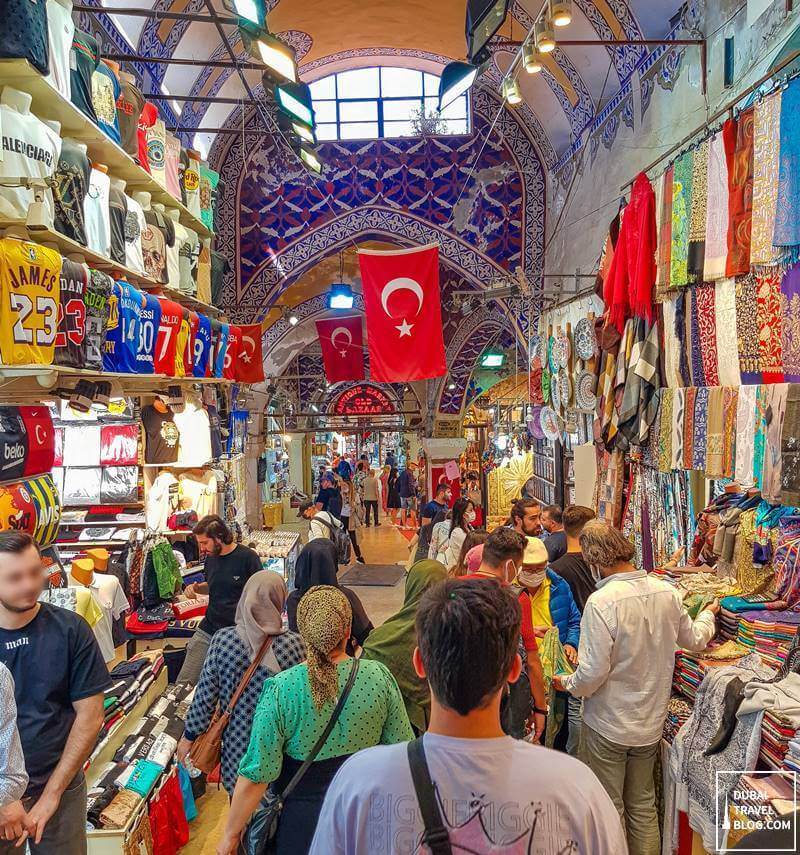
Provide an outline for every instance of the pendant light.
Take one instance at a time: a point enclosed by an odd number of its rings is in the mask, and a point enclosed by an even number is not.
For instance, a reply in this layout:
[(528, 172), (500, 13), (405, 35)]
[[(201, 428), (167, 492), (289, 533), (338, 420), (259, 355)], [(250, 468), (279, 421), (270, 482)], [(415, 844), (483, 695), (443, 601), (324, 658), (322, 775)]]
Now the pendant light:
[(502, 86), (502, 94), (505, 101), (511, 106), (521, 103), (522, 97), (518, 82), (515, 78), (509, 77), (504, 80)]
[(554, 33), (549, 18), (535, 26), (535, 34), (536, 46), (541, 53), (549, 53), (553, 51), (556, 45)]
[(551, 0), (550, 9), (551, 14), (550, 19), (555, 27), (564, 27), (569, 25), (572, 21), (572, 5), (571, 0)]
[(542, 57), (540, 52), (533, 44), (527, 43), (523, 47), (523, 65), (527, 73), (532, 74), (541, 72), (542, 68)]

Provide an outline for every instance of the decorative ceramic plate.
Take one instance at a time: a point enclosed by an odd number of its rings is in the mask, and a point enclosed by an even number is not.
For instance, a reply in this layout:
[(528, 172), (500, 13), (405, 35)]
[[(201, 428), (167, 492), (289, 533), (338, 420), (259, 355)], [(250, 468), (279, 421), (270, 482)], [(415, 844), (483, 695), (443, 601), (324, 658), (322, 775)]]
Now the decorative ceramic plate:
[(551, 404), (553, 408), (557, 411), (560, 409), (561, 399), (561, 391), (560, 393), (561, 379), (559, 373), (557, 372), (551, 375), (550, 388), (550, 400), (545, 402)]
[(572, 385), (570, 376), (564, 367), (559, 373), (559, 389), (561, 397), (561, 405), (565, 408), (569, 406), (572, 396)]
[(566, 368), (568, 365), (571, 347), (569, 338), (564, 331), (556, 339), (555, 349), (556, 361), (559, 368)]
[(541, 428), (546, 438), (551, 441), (557, 441), (560, 437), (560, 429), (558, 416), (552, 408), (546, 406), (542, 408), (540, 416)]
[(538, 356), (541, 363), (541, 356), (540, 352), (541, 342), (541, 337), (539, 333), (534, 333), (531, 338), (529, 351), (531, 355), (531, 364), (533, 364), (533, 360)]
[(545, 438), (541, 425), (541, 415), (542, 407), (538, 406), (532, 407), (531, 415), (528, 421), (531, 434), (536, 440), (541, 440)]
[(587, 370), (581, 370), (576, 378), (575, 388), (576, 406), (581, 409), (590, 410), (595, 409), (596, 403), (596, 376)]
[(549, 363), (548, 356), (548, 338), (546, 334), (539, 334), (538, 353), (543, 367), (547, 367)]
[(583, 318), (578, 321), (575, 327), (573, 335), (576, 355), (583, 360), (591, 359), (596, 354), (597, 346), (594, 325), (588, 318)]
[(542, 392), (542, 365), (537, 354), (532, 361), (530, 376), (530, 395), (532, 403), (540, 404), (544, 403)]
[(550, 400), (550, 394), (551, 376), (550, 371), (545, 367), (542, 372), (541, 383), (543, 402), (546, 402)]
[(551, 372), (556, 373), (559, 367), (556, 351), (556, 340), (554, 336), (550, 336), (548, 342), (548, 362)]

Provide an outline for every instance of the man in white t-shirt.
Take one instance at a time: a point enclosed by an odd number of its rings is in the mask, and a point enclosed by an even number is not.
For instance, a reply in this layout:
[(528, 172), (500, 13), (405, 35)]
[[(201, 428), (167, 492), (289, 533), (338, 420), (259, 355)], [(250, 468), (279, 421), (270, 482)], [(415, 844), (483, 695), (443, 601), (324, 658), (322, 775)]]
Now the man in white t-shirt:
[[(505, 685), (518, 679), (523, 665), (517, 652), (521, 615), (518, 600), (496, 581), (449, 579), (429, 589), (418, 606), (416, 624), (419, 647), (412, 654), (417, 675), (428, 678), (432, 695), (430, 724), (422, 742), (435, 796), (434, 802), (453, 852), (559, 855), (563, 854), (624, 855), (628, 849), (616, 809), (595, 775), (578, 759), (504, 735), (500, 722), (500, 703)], [(425, 852), (425, 829), (409, 765), (409, 744), (373, 747), (354, 755), (342, 766), (327, 791), (310, 855), (381, 855)]]
[(307, 519), (310, 523), (308, 538), (309, 541), (319, 538), (324, 538), (333, 539), (333, 529), (341, 528), (342, 523), (327, 511), (322, 510), (318, 510), (316, 504), (311, 500), (306, 500), (300, 504), (298, 511), (298, 518)]

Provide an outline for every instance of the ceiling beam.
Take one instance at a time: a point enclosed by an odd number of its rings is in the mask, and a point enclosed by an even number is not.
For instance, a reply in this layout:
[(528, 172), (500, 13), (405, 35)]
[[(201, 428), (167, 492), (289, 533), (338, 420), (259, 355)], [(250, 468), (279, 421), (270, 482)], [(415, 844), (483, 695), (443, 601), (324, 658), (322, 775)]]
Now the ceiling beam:
[(222, 60), (195, 59), (183, 58), (146, 56), (138, 54), (120, 54), (110, 53), (103, 57), (115, 62), (136, 62), (166, 65), (223, 68), (232, 68), (238, 71), (249, 70), (255, 70), (263, 72), (265, 68), (263, 64), (238, 62)]
[[(215, 24), (215, 19), (210, 16), (193, 13), (165, 11), (128, 7), (115, 8), (111, 7), (101, 7), (84, 4), (73, 4), (73, 11), (94, 14), (109, 14), (124, 16), (142, 17), (151, 19), (185, 21)], [(220, 24), (239, 26), (239, 18), (219, 16)]]

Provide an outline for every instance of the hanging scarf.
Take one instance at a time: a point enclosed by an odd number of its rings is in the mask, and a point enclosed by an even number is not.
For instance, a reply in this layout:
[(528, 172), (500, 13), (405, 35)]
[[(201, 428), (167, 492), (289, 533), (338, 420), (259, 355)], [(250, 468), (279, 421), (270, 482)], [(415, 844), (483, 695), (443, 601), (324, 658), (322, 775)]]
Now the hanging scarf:
[[(614, 406), (608, 431), (607, 447), (614, 448), (618, 440), (618, 436), (620, 417), (620, 409), (623, 399), (627, 376), (631, 366), (631, 358), (634, 342), (634, 337), (637, 321), (630, 318), (626, 323), (620, 345), (616, 363), (616, 374), (614, 378)], [(623, 437), (622, 442), (626, 442)]]
[(748, 273), (750, 266), (750, 254), (752, 210), (753, 156), (753, 107), (741, 112), (738, 120), (729, 119), (723, 127), (729, 184), (729, 214), (727, 277)]
[(751, 265), (772, 264), (778, 256), (773, 246), (779, 179), (779, 145), (775, 143), (780, 139), (781, 91), (779, 90), (755, 104), (754, 119), (753, 190), (751, 260)]
[(664, 367), (666, 385), (673, 388), (682, 385), (680, 375), (680, 341), (674, 333), (675, 327), (676, 302), (678, 298), (674, 294), (666, 297), (662, 305), (664, 335)]
[(684, 405), (683, 446), (683, 456), (681, 468), (691, 471), (694, 454), (693, 446), (694, 436), (695, 405), (697, 394), (697, 387), (686, 387), (685, 394)]
[(737, 423), (739, 388), (738, 387), (725, 387), (724, 392), (724, 419), (723, 442), (723, 477), (734, 478), (737, 446), (736, 438), (737, 434)]
[(621, 220), (622, 206), (620, 206), (610, 224), (608, 233), (605, 240), (599, 266), (598, 274), (595, 280), (595, 292), (600, 299), (603, 299), (605, 283), (610, 269), (619, 235), (621, 224)]
[(791, 506), (800, 506), (800, 384), (790, 384), (787, 391), (787, 398), (781, 440), (781, 499), (784, 505)]
[(692, 470), (703, 471), (706, 465), (707, 429), (709, 388), (700, 386), (696, 391), (692, 447)]
[(759, 356), (759, 332), (757, 316), (757, 289), (755, 276), (746, 276), (736, 279), (736, 320), (739, 360), (741, 380), (742, 384), (757, 384), (761, 380)]
[(782, 357), (785, 381), (793, 383), (800, 382), (800, 265), (795, 265), (785, 270), (781, 280), (781, 305), (780, 309), (782, 318)]
[(692, 178), (692, 191), (689, 230), (689, 241), (687, 263), (689, 281), (693, 283), (702, 281), (704, 266), (706, 227), (709, 140), (704, 140), (696, 150), (694, 154)]
[(616, 355), (612, 352), (603, 352), (601, 372), (598, 387), (597, 414), (598, 437), (607, 448), (614, 409), (614, 379), (616, 372)]
[(684, 433), (683, 429), (684, 423), (685, 398), (686, 388), (678, 388), (674, 390), (673, 401), (672, 436), (671, 446), (672, 456), (670, 469), (683, 469), (683, 442)]
[(706, 283), (697, 285), (694, 290), (697, 312), (697, 326), (700, 344), (700, 350), (704, 384), (708, 386), (716, 386), (720, 385), (716, 344), (716, 321), (715, 302), (716, 290), (713, 284)]
[(790, 258), (794, 261), (794, 254), (800, 242), (800, 84), (795, 78), (782, 93), (780, 116), (780, 142), (779, 175), (773, 244), (777, 247), (792, 251)]
[(659, 220), (656, 291), (658, 295), (670, 289), (670, 268), (672, 232), (673, 183), (674, 169), (672, 163), (661, 176), (661, 205), (658, 211)]
[(662, 403), (662, 397), (665, 390), (656, 388), (653, 395), (652, 404), (655, 411), (655, 416), (649, 428), (646, 441), (643, 447), (642, 456), (642, 463), (646, 466), (654, 469), (658, 469), (660, 457), (661, 428), (661, 424), (664, 412), (664, 407)]
[(687, 387), (691, 385), (691, 371), (689, 365), (690, 337), (687, 333), (687, 301), (690, 306), (690, 296), (688, 290), (682, 290), (676, 299), (675, 306), (675, 317), (674, 334), (678, 343), (679, 357), (680, 386)]
[(756, 275), (757, 307), (757, 324), (759, 332), (759, 366), (763, 383), (783, 383), (782, 346), (783, 318), (781, 312), (780, 272), (772, 267)]
[(660, 472), (667, 472), (671, 470), (672, 464), (672, 445), (674, 389), (664, 387), (661, 391), (661, 411), (658, 468)]
[(688, 256), (693, 167), (694, 153), (690, 151), (679, 156), (674, 165), (673, 180), (670, 274), (670, 288), (683, 287), (688, 283)]
[(725, 386), (738, 386), (740, 382), (739, 361), (737, 332), (736, 293), (736, 284), (734, 279), (727, 278), (718, 280), (715, 286), (715, 330), (718, 377), (718, 384)]
[(753, 446), (753, 482), (760, 488), (763, 482), (763, 467), (766, 441), (767, 415), (769, 387), (761, 385), (756, 388), (754, 423), (755, 432)]
[(767, 501), (762, 501), (755, 511), (753, 543), (753, 550), (752, 554), (753, 564), (762, 566), (770, 564), (773, 554), (773, 541), (777, 541), (777, 533), (779, 524), (782, 519), (792, 514), (794, 510), (792, 507), (771, 504)]
[(689, 329), (689, 334), (691, 361), (690, 365), (692, 386), (706, 386), (703, 362), (698, 303), (698, 287), (694, 286), (687, 291), (690, 300)]
[(754, 445), (750, 438), (754, 437), (756, 424), (756, 395), (759, 387), (751, 385), (739, 386), (737, 406), (736, 433), (738, 437), (742, 437), (743, 441), (736, 443), (735, 471), (735, 478), (742, 485), (746, 486), (754, 483)]
[(621, 333), (628, 318), (632, 315), (652, 321), (653, 289), (656, 274), (655, 259), (656, 244), (655, 197), (651, 184), (644, 173), (640, 173), (635, 180), (631, 192), (631, 199), (624, 212), (619, 237), (607, 278), (604, 285), (604, 300), (609, 312), (609, 321)]
[(544, 681), (545, 695), (548, 700), (548, 708), (547, 727), (545, 737), (545, 746), (552, 748), (556, 736), (560, 730), (566, 713), (567, 699), (564, 693), (560, 693), (552, 690), (552, 680), (554, 676), (565, 676), (574, 673), (574, 668), (567, 658), (560, 640), (557, 627), (551, 627), (546, 633), (539, 646), (538, 653), (541, 661)]
[(718, 479), (723, 477), (723, 444), (724, 422), (724, 387), (717, 386), (708, 390), (707, 440), (706, 449), (705, 469), (706, 477), (710, 479)]
[(724, 277), (727, 259), (728, 205), (728, 176), (723, 137), (721, 131), (712, 137), (709, 143), (708, 156), (706, 228), (703, 278), (707, 281), (713, 281)]
[(628, 370), (618, 416), (618, 429), (620, 437), (624, 439), (626, 444), (618, 446), (625, 449), (630, 445), (644, 445), (657, 410), (658, 402), (655, 396), (658, 386), (658, 324), (654, 322), (648, 331), (646, 321), (637, 317), (633, 322), (631, 351)]
[(766, 417), (767, 422), (762, 485), (762, 494), (766, 500), (775, 503), (780, 503), (781, 487), (781, 447), (788, 389), (788, 383), (777, 383), (768, 387), (768, 405)]

